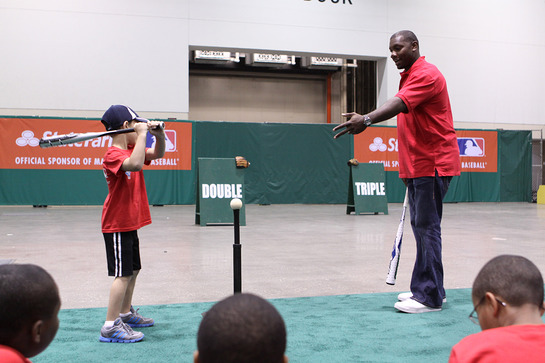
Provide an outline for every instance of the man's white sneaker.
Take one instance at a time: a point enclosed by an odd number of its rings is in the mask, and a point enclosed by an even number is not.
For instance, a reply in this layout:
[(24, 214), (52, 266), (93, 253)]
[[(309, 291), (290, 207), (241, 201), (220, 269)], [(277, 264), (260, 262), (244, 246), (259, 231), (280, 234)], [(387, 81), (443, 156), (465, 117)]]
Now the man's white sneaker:
[(432, 308), (422, 304), (412, 299), (406, 299), (406, 300), (395, 303), (394, 307), (399, 310), (406, 313), (421, 313), (441, 311), (443, 309), (439, 308)]
[[(404, 293), (400, 293), (397, 298), (398, 298), (399, 301), (404, 301), (409, 299), (412, 298), (413, 295), (412, 292), (406, 292)], [(445, 303), (447, 302), (447, 297), (443, 298), (442, 302)]]

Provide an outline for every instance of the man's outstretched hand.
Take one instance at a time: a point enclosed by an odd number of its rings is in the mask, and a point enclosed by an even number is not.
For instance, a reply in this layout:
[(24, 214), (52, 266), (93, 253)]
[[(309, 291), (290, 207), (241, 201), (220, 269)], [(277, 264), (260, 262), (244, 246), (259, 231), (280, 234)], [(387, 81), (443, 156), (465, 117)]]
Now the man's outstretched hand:
[(335, 127), (333, 130), (335, 132), (344, 128), (345, 129), (338, 133), (334, 136), (335, 139), (347, 133), (352, 134), (358, 134), (364, 131), (367, 127), (364, 122), (363, 116), (359, 114), (354, 112), (344, 113), (341, 116), (349, 118), (347, 121)]

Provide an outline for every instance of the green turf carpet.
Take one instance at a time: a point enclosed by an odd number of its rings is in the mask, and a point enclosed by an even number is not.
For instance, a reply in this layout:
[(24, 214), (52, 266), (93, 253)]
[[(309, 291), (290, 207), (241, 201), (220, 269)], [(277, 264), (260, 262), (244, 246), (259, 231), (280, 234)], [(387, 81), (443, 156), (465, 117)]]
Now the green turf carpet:
[[(451, 347), (466, 335), (478, 332), (479, 327), (471, 323), (467, 316), (473, 308), (469, 289), (447, 290), (447, 301), (443, 311), (423, 314), (406, 314), (398, 312), (393, 308), (398, 293), (386, 293), (279, 299), (270, 300), (284, 317), (288, 332), (288, 343), (287, 354), (291, 363), (306, 362), (318, 363), (323, 362), (447, 362)], [(99, 343), (99, 332), (106, 313), (106, 309), (67, 309), (60, 312), (61, 325), (54, 341), (43, 353), (31, 359), (35, 363), (62, 362), (192, 362), (192, 355), (196, 347), (196, 334), (202, 313), (211, 307), (213, 303), (190, 303), (166, 305), (141, 306), (140, 313), (155, 319), (156, 323), (154, 327), (139, 329), (146, 334), (144, 341), (132, 344)]]

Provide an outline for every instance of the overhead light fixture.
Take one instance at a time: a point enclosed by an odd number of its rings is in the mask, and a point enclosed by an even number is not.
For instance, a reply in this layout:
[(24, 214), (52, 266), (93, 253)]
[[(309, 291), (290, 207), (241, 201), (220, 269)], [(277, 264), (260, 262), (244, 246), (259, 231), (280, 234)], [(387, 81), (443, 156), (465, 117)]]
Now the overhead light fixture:
[(343, 63), (343, 59), (341, 58), (329, 57), (325, 57), (321, 56), (317, 57), (311, 56), (313, 57), (304, 57), (302, 60), (302, 66), (304, 67), (316, 69), (327, 69), (338, 68), (342, 67)]
[(250, 64), (254, 66), (275, 66), (292, 65), (296, 64), (295, 60), (295, 56), (292, 56), (280, 54), (253, 53), (252, 53), (250, 57)]
[(208, 50), (194, 50), (193, 53), (193, 61), (197, 63), (203, 63), (224, 64), (230, 62), (239, 62), (239, 53), (234, 53), (234, 56), (232, 56), (232, 53), (228, 51)]

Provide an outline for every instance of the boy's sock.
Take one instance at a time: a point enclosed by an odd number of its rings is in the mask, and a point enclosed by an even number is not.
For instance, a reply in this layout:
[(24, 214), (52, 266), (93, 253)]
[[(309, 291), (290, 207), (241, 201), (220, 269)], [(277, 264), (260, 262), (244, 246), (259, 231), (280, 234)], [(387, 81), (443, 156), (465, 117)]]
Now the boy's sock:
[(115, 322), (116, 321), (106, 321), (105, 320), (104, 327), (107, 327), (108, 328), (113, 326)]

